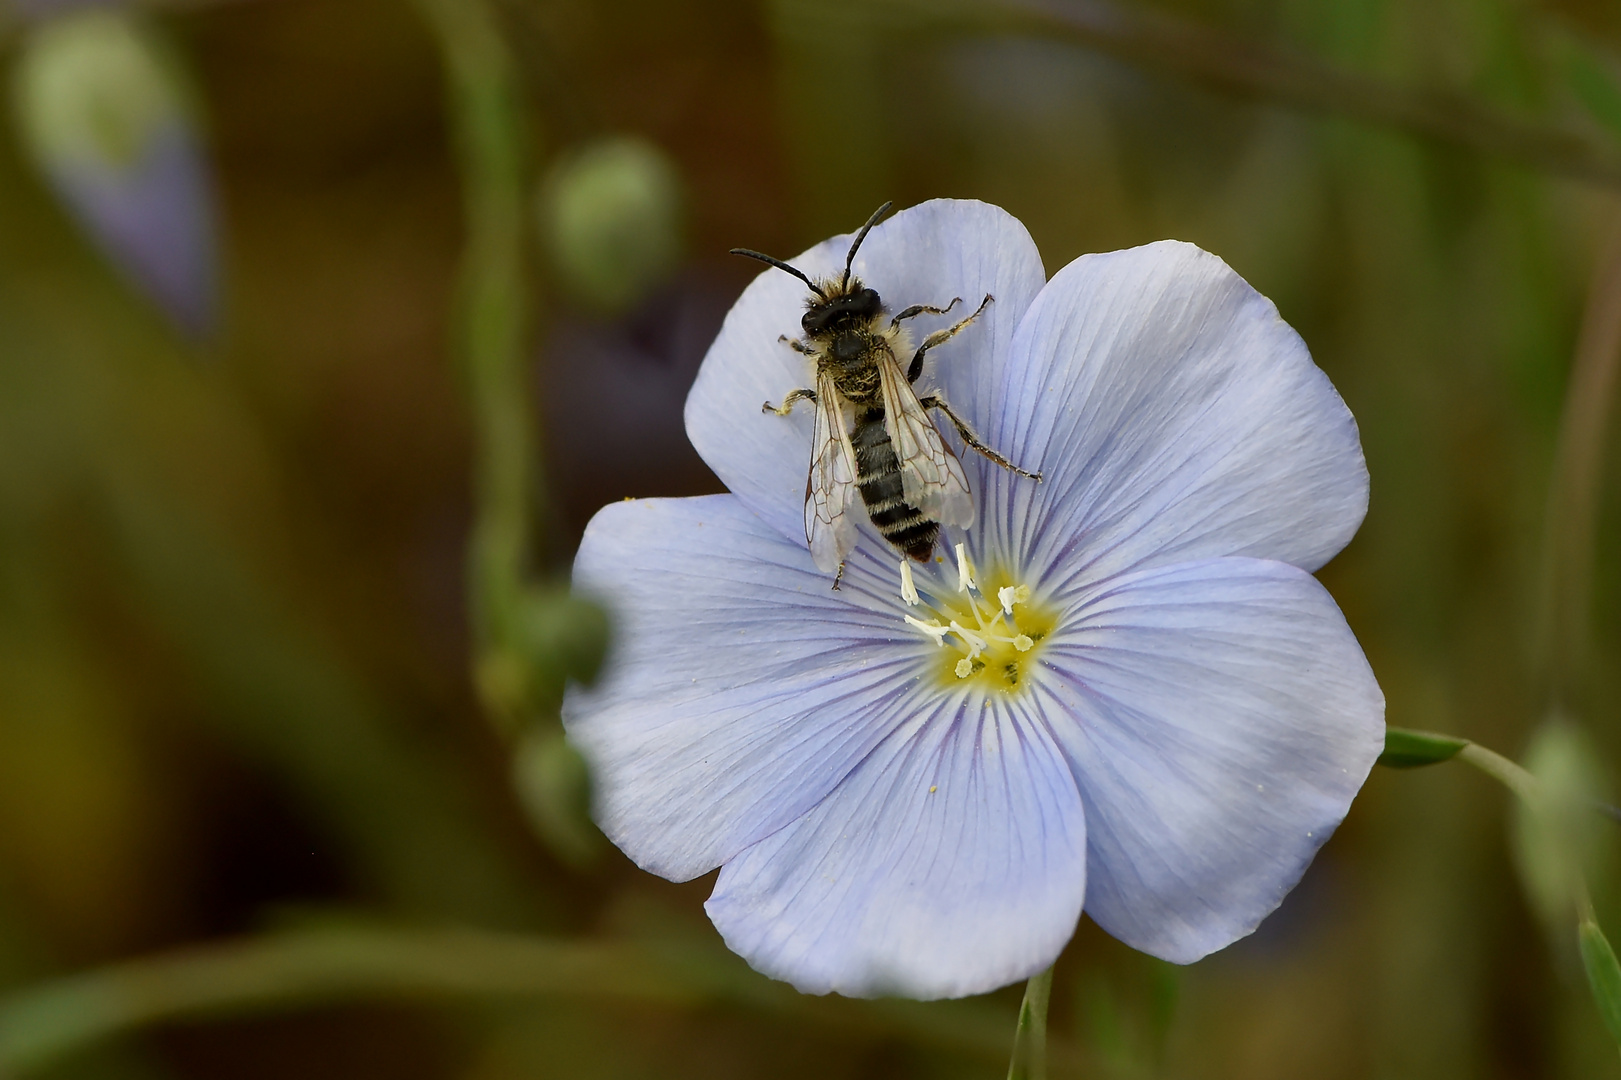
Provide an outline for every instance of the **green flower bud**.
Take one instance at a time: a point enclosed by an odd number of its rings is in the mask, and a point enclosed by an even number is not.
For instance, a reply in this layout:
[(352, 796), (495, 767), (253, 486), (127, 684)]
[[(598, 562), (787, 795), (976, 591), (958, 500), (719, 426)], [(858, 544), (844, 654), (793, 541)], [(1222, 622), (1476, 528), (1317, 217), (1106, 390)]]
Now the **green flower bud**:
[(553, 854), (564, 862), (579, 869), (588, 866), (604, 853), (603, 837), (589, 818), (590, 781), (584, 760), (555, 727), (530, 731), (519, 742), (513, 761), (513, 784), (532, 827)]
[(22, 132), (33, 155), (45, 169), (84, 167), (107, 169), (131, 169), (162, 128), (190, 122), (186, 94), (176, 71), (160, 47), (124, 12), (103, 8), (84, 11), (41, 23), (28, 37), (16, 70), (16, 98)]
[(600, 606), (561, 587), (526, 591), (514, 609), (512, 644), (528, 666), (532, 682), (547, 697), (560, 694), (567, 680), (590, 684), (598, 674), (607, 646), (609, 630), (607, 615)]
[(1535, 805), (1517, 802), (1513, 826), (1513, 841), (1517, 867), (1531, 905), (1555, 939), (1564, 942), (1577, 909), (1582, 880), (1603, 874), (1608, 850), (1606, 829), (1613, 828), (1595, 809), (1607, 800), (1609, 784), (1595, 747), (1579, 726), (1555, 716), (1536, 730), (1524, 758), (1524, 766), (1538, 779), (1539, 795)]
[(635, 305), (676, 268), (682, 249), (683, 197), (678, 169), (656, 145), (636, 137), (611, 137), (576, 150), (557, 163), (543, 187), (538, 205), (539, 224), (560, 286), (577, 301), (602, 313), (620, 313)]

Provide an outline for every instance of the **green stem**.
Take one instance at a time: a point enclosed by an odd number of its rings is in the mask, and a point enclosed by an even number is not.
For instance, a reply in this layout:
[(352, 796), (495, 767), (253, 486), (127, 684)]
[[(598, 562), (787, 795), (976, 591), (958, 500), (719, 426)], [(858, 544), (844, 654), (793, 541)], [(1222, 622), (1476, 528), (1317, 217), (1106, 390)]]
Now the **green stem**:
[(1019, 1014), (1013, 1051), (1008, 1069), (1008, 1080), (1047, 1080), (1047, 1015), (1054, 969), (1050, 967), (1028, 981)]
[(1534, 809), (1539, 808), (1540, 786), (1533, 774), (1509, 759), (1476, 743), (1471, 742), (1456, 754), (1458, 759), (1467, 763), (1502, 783), (1523, 801)]
[(511, 647), (511, 613), (529, 569), (532, 512), (545, 504), (541, 498), (538, 440), (528, 399), (525, 346), (530, 328), (522, 239), (526, 235), (524, 147), (516, 69), (487, 0), (414, 0), (439, 41), (447, 78), (449, 113), (462, 174), (467, 234), (459, 278), (456, 347), (470, 398), (473, 424), (475, 518), (469, 552), (469, 575), (477, 683), (488, 710), (510, 731), (522, 687), (522, 668)]
[[(1547, 813), (1542, 784), (1535, 775), (1516, 763), (1475, 743), (1471, 743), (1458, 753), (1457, 757), (1502, 783), (1512, 791), (1534, 815), (1543, 815)], [(1570, 888), (1579, 922), (1596, 922), (1596, 916), (1585, 876), (1574, 863), (1571, 868)]]
[[(997, 1061), (1005, 1052), (1006, 1012), (978, 1002), (855, 1001), (807, 996), (755, 974), (733, 955), (697, 943), (563, 940), (469, 930), (423, 930), (333, 926), (208, 945), (122, 963), (27, 988), (0, 1001), (0, 1076), (40, 1070), (95, 1042), (153, 1025), (303, 1008), (362, 998), (414, 999), (562, 997), (698, 1009), (724, 1004), (870, 1040), (898, 1037), (981, 1061)], [(1066, 1071), (1110, 1075), (1062, 1041), (1051, 1048), (1054, 1058)]]

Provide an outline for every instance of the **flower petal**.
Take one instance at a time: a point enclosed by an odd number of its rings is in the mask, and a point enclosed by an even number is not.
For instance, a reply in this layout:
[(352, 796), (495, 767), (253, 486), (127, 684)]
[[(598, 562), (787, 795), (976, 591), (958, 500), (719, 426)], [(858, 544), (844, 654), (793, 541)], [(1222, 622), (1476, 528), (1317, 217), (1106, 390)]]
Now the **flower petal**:
[(696, 877), (809, 810), (891, 731), (910, 716), (914, 675), (929, 660), (925, 645), (901, 620), (894, 565), (857, 552), (837, 593), (814, 565), (802, 539), (789, 541), (764, 524), (732, 496), (624, 501), (602, 509), (588, 526), (575, 563), (574, 586), (607, 602), (616, 630), (607, 666), (596, 688), (570, 690), (562, 713), (567, 732), (594, 768), (597, 821), (607, 835), (643, 868), (675, 880)]
[(1066, 618), (1042, 653), (1041, 706), (1075, 772), (1086, 806), (1089, 850), (1087, 912), (1106, 930), (1135, 948), (1180, 963), (1191, 962), (1251, 932), (1281, 901), (1346, 812), (1383, 746), (1383, 696), (1357, 642), (1329, 594), (1308, 573), (1279, 562), (1228, 557), (1128, 574), (1105, 584)]
[(193, 131), (175, 121), (153, 131), (135, 162), (116, 168), (69, 160), (48, 165), (54, 186), (100, 248), (182, 331), (195, 338), (207, 336), (217, 320), (218, 266), (213, 184), (210, 166)]
[[(917, 336), (950, 324), (972, 311), (986, 293), (997, 297), (978, 322), (930, 354), (930, 369), (919, 386), (943, 384), (949, 399), (972, 421), (982, 413), (976, 403), (1003, 379), (1001, 371), (1015, 327), (1045, 280), (1038, 252), (1023, 225), (997, 207), (973, 201), (935, 200), (901, 211), (872, 229), (858, 254), (854, 272), (879, 292), (892, 312), (917, 303), (943, 306), (956, 296), (965, 301), (946, 316), (919, 316), (908, 324)], [(812, 409), (803, 404), (788, 418), (761, 413), (762, 402), (780, 403), (791, 390), (814, 385), (812, 362), (777, 339), (798, 337), (808, 288), (785, 272), (768, 268), (743, 291), (706, 356), (686, 404), (686, 426), (693, 445), (726, 486), (783, 535), (803, 541), (803, 490), (812, 450)], [(788, 261), (814, 279), (841, 273), (852, 235), (833, 238)]]
[(987, 440), (1014, 460), (1047, 475), (1041, 486), (984, 466), (987, 530), (1010, 554), (1023, 553), (1032, 570), (1061, 566), (1063, 575), (1096, 581), (1125, 569), (1229, 555), (1276, 559), (1310, 570), (1321, 566), (1349, 541), (1366, 512), (1368, 481), (1355, 421), (1296, 333), (1280, 319), (1275, 307), (1216, 257), (1188, 244), (1166, 241), (1129, 250), (1081, 257), (1054, 276), (1023, 320), (1013, 343), (1011, 375), (997, 397)]
[(765, 974), (791, 982), (803, 992), (871, 996), (891, 994), (927, 999), (980, 993), (1033, 975), (1052, 963), (1075, 930), (1086, 885), (1085, 820), (1076, 785), (1050, 733), (1006, 698), (957, 695), (919, 710), (813, 811), (726, 863), (706, 908), (729, 947)]

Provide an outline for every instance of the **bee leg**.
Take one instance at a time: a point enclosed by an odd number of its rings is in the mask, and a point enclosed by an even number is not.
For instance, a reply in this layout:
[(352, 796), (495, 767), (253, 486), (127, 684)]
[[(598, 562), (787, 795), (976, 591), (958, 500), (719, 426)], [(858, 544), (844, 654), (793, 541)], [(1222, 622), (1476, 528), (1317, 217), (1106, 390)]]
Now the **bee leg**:
[(779, 335), (779, 342), (785, 343), (801, 354), (813, 356), (817, 355), (815, 350), (808, 346), (798, 339), (791, 339), (784, 335)]
[(908, 382), (915, 382), (921, 373), (924, 355), (931, 349), (949, 340), (980, 316), (986, 308), (995, 298), (987, 293), (978, 308), (971, 314), (953, 326), (930, 334), (918, 348), (912, 359), (907, 372)]
[(817, 402), (817, 394), (813, 389), (800, 388), (792, 391), (784, 400), (780, 407), (774, 406), (768, 401), (762, 404), (762, 412), (769, 412), (781, 416), (787, 416), (798, 401), (807, 400), (813, 403)]
[(961, 301), (961, 297), (955, 297), (943, 308), (919, 304), (910, 306), (893, 317), (890, 324), (892, 328), (905, 320), (924, 313), (933, 314), (946, 314)]
[(1040, 472), (1029, 472), (1017, 466), (982, 442), (967, 425), (949, 406), (940, 396), (936, 394), (921, 398), (919, 404), (926, 409), (938, 409), (949, 419), (966, 445), (995, 463), (1022, 476), (1039, 482), (1044, 479)]
[(841, 582), (845, 569), (845, 563), (841, 561), (838, 567), (833, 585), (831, 587), (833, 591), (839, 591)]

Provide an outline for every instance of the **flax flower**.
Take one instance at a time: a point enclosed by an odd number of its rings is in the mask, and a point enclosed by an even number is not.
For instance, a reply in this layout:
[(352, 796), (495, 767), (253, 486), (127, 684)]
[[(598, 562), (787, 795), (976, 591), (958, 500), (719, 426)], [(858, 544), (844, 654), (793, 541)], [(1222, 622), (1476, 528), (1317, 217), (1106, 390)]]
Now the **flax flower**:
[[(804, 283), (768, 269), (740, 297), (706, 359), (686, 404), (687, 433), (731, 495), (617, 502), (590, 523), (575, 565), (576, 584), (611, 605), (619, 632), (602, 681), (565, 702), (567, 732), (595, 769), (597, 822), (645, 870), (679, 881), (722, 868), (706, 910), (729, 946), (759, 970), (809, 992), (948, 998), (988, 990), (1042, 971), (1070, 939), (1082, 910), (1126, 944), (1175, 962), (1189, 963), (1251, 932), (1288, 892), (1346, 812), (1382, 746), (1383, 695), (1334, 601), (1311, 574), (1350, 541), (1366, 510), (1367, 475), (1352, 415), (1275, 308), (1216, 257), (1177, 241), (1077, 259), (1048, 281), (1033, 242), (1018, 221), (989, 204), (940, 200), (904, 210), (872, 230), (854, 268), (891, 308), (995, 296), (983, 318), (931, 354), (918, 387), (939, 390), (991, 446), (1046, 477), (1039, 485), (959, 450), (978, 514), (972, 529), (947, 529), (932, 564), (902, 577), (896, 554), (865, 521), (838, 592), (807, 551), (802, 514), (812, 417), (762, 415), (761, 404), (808, 382), (807, 360), (778, 340), (798, 333)], [(840, 270), (850, 238), (837, 236), (790, 261), (816, 279)], [(919, 318), (919, 334), (948, 324), (944, 316)]]

